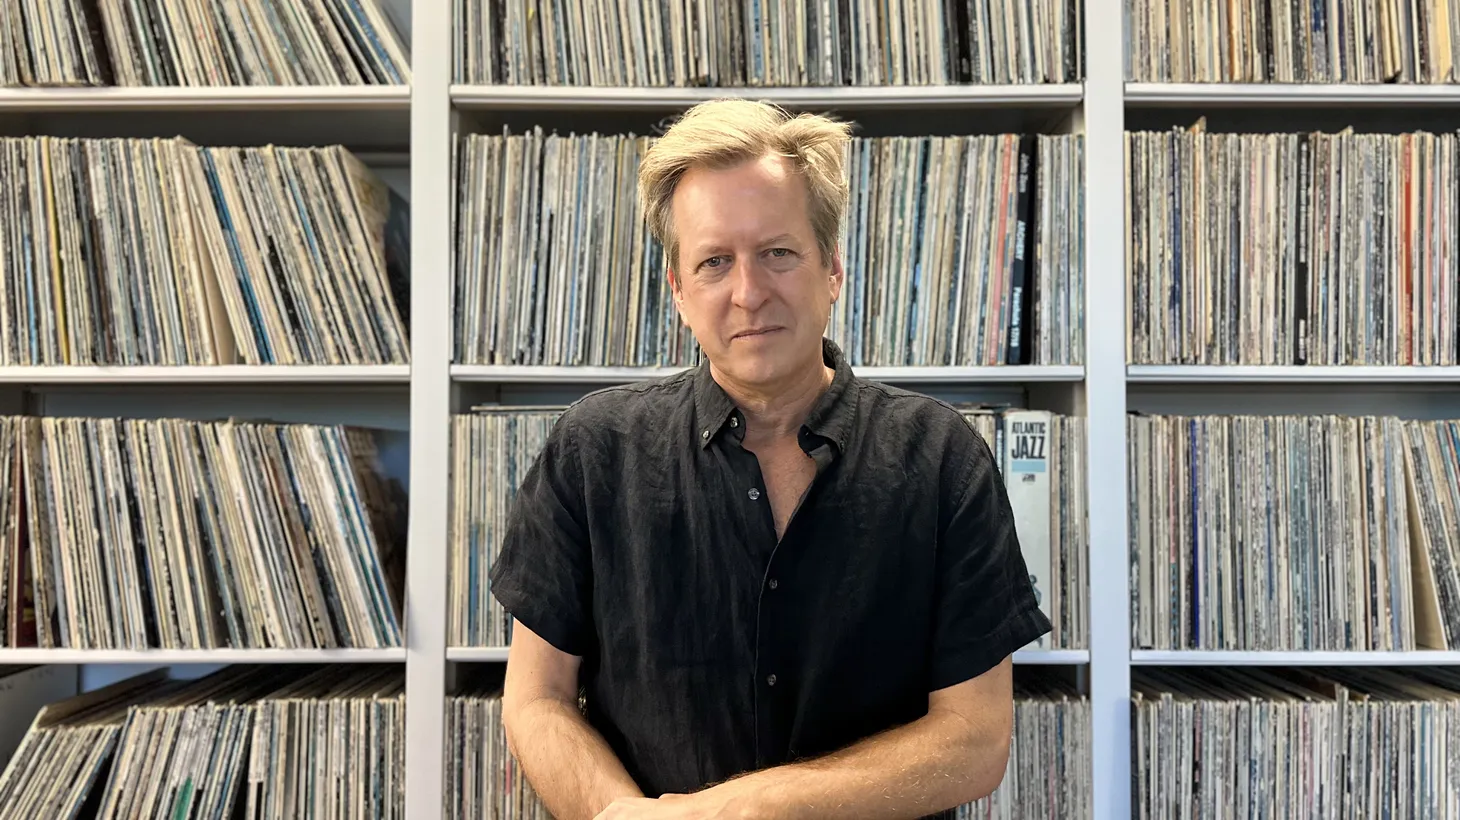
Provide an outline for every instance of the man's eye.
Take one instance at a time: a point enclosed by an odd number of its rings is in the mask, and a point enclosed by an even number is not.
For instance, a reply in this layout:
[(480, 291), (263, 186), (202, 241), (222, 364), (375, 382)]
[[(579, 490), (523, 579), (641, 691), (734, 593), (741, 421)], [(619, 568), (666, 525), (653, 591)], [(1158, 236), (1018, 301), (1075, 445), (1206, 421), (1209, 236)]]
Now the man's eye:
[(725, 257), (721, 256), (714, 256), (709, 258), (702, 263), (702, 267), (712, 268), (719, 267), (724, 260), (725, 262)]
[(768, 252), (774, 257), (784, 257), (789, 255), (793, 252), (786, 248), (773, 248)]

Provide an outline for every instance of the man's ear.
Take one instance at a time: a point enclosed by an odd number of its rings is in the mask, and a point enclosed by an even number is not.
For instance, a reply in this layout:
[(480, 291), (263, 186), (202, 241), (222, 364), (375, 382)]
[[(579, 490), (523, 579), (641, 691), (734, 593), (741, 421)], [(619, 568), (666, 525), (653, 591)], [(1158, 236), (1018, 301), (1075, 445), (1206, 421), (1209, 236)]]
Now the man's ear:
[(689, 327), (688, 320), (682, 309), (682, 306), (684, 297), (681, 283), (672, 268), (666, 268), (666, 274), (669, 283), (674, 304), (682, 325)]
[(839, 297), (844, 283), (845, 275), (841, 257), (838, 251), (832, 254), (832, 263), (830, 267), (829, 278), (829, 284), (831, 291), (831, 301), (834, 305)]

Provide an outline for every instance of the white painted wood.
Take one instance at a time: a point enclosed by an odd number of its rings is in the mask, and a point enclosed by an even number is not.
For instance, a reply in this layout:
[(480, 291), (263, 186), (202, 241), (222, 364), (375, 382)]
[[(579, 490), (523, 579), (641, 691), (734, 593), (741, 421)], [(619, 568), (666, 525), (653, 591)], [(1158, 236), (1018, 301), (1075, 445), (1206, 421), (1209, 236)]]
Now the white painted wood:
[[(1090, 652), (1082, 650), (1020, 650), (1013, 655), (1013, 662), (1017, 665), (1081, 665), (1090, 663)], [(447, 660), (458, 662), (503, 662), (507, 660), (509, 649), (505, 647), (455, 647), (447, 649)]]
[(1138, 384), (1172, 383), (1177, 384), (1239, 384), (1243, 383), (1294, 384), (1451, 384), (1460, 386), (1460, 367), (1355, 366), (1195, 366), (1132, 365), (1128, 367), (1127, 382)]
[(359, 663), (398, 663), (406, 660), (406, 649), (335, 649), (313, 650), (251, 649), (159, 650), (0, 649), (0, 665), (41, 665), (146, 664), (150, 665), (251, 663), (256, 664)]
[(1460, 665), (1460, 652), (1452, 651), (1420, 650), (1407, 652), (1361, 651), (1165, 651), (1137, 650), (1131, 652), (1131, 664), (1141, 666), (1423, 666)]
[(220, 385), (237, 384), (283, 384), (298, 385), (321, 384), (409, 384), (411, 376), (410, 365), (343, 366), (227, 365), (221, 366), (24, 366), (0, 367), (0, 384), (59, 385), (132, 384)]
[[(598, 384), (623, 383), (669, 376), (684, 371), (682, 367), (579, 367), (480, 365), (452, 365), (451, 371), (452, 380), (459, 382), (530, 384)], [(1019, 383), (1076, 382), (1084, 379), (1084, 368), (1077, 366), (995, 366), (991, 367), (859, 367), (854, 369), (858, 375), (872, 380), (890, 383)]]
[(994, 107), (1071, 107), (1081, 102), (1081, 84), (1027, 85), (871, 87), (819, 87), (797, 88), (769, 87), (735, 88), (653, 88), (522, 86), (452, 86), (452, 100), (460, 110), (581, 109), (619, 110), (676, 108), (719, 97), (738, 96), (775, 102), (789, 107), (828, 106), (899, 109)]
[(1261, 107), (1270, 106), (1293, 107), (1383, 107), (1450, 106), (1460, 104), (1460, 85), (1332, 84), (1197, 84), (1129, 83), (1125, 85), (1126, 107)]
[(451, 386), (449, 370), (454, 322), (451, 310), (451, 220), (456, 187), (452, 178), (453, 132), (449, 94), (453, 49), (451, 0), (414, 0), (412, 22), (413, 78), (410, 127), (412, 211), (411, 343), (412, 349), (409, 538), (407, 560), (405, 631), (408, 654), (406, 669), (406, 820), (440, 820), (443, 813), (445, 730), (447, 592)]
[(201, 111), (278, 110), (296, 109), (315, 113), (326, 110), (364, 110), (407, 111), (411, 105), (411, 89), (407, 86), (243, 86), (239, 87), (53, 88), (0, 89), (0, 112), (111, 111), (131, 111), (150, 112), (184, 110)]
[(1090, 692), (1092, 715), (1093, 808), (1095, 820), (1123, 820), (1131, 816), (1130, 687), (1130, 611), (1127, 543), (1125, 296), (1124, 147), (1124, 0), (1085, 0), (1086, 95), (1082, 114), (1085, 135), (1086, 359), (1086, 402), (1088, 430), (1088, 498), (1090, 545)]

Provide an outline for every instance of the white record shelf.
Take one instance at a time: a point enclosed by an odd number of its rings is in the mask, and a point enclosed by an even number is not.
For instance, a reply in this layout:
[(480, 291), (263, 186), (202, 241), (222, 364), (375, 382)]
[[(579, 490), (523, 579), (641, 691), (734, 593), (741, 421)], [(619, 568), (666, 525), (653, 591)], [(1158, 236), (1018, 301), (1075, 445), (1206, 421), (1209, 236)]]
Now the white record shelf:
[[(1083, 368), (1078, 366), (993, 366), (989, 367), (857, 367), (853, 370), (864, 378), (900, 384), (933, 383), (981, 384), (986, 383), (1039, 383), (1078, 382), (1084, 378)], [(451, 372), (453, 380), (459, 382), (503, 383), (576, 384), (624, 383), (673, 375), (686, 369), (679, 367), (632, 368), (628, 367), (558, 367), (483, 365), (452, 365)]]
[(242, 649), (225, 648), (196, 650), (148, 649), (138, 650), (88, 649), (0, 649), (0, 665), (73, 665), (96, 664), (116, 665), (149, 664), (154, 665), (229, 664), (402, 663), (406, 658), (406, 650), (402, 648), (372, 649)]
[[(1089, 663), (1089, 652), (1082, 650), (1020, 650), (1013, 655), (1013, 662), (1017, 665), (1082, 665)], [(498, 662), (507, 660), (508, 647), (454, 647), (447, 650), (447, 659), (451, 661), (466, 662)]]
[(1460, 665), (1460, 652), (1422, 649), (1411, 651), (1232, 651), (1180, 650), (1172, 651), (1136, 650), (1131, 652), (1131, 664), (1138, 666), (1451, 666)]
[[(483, 367), (452, 364), (453, 149), (471, 114), (572, 117), (574, 129), (593, 129), (621, 114), (680, 108), (701, 100), (738, 93), (798, 108), (907, 112), (908, 136), (929, 126), (914, 113), (967, 114), (966, 122), (1005, 111), (1047, 110), (1050, 126), (1084, 133), (1085, 359), (1081, 367), (865, 368), (868, 377), (913, 384), (1046, 384), (1071, 395), (1088, 420), (1088, 502), (1090, 539), (1089, 650), (1016, 654), (1018, 664), (1065, 664), (1082, 669), (1092, 703), (1094, 807), (1097, 820), (1131, 817), (1130, 676), (1133, 665), (1207, 665), (1420, 664), (1460, 662), (1460, 653), (1132, 652), (1127, 538), (1126, 415), (1133, 394), (1146, 384), (1218, 384), (1239, 395), (1268, 383), (1348, 385), (1356, 396), (1412, 382), (1460, 384), (1457, 368), (1223, 368), (1126, 366), (1124, 131), (1127, 111), (1165, 107), (1281, 109), (1289, 120), (1307, 108), (1460, 106), (1458, 86), (1211, 86), (1127, 84), (1124, 78), (1124, 0), (1083, 0), (1085, 81), (1076, 85), (1034, 86), (851, 88), (650, 89), (467, 86), (454, 84), (452, 2), (417, 0), (410, 4), (412, 80), (410, 87), (0, 90), (0, 116), (15, 124), (11, 134), (42, 133), (51, 124), (85, 120), (89, 135), (173, 136), (179, 119), (202, 130), (224, 115), (267, 120), (269, 136), (284, 128), (279, 144), (316, 142), (328, 134), (362, 150), (407, 150), (411, 220), (411, 365), (380, 367), (0, 368), (0, 392), (35, 385), (97, 386), (123, 394), (134, 385), (162, 385), (181, 402), (202, 385), (405, 385), (409, 391), (409, 535), (403, 648), (380, 650), (0, 650), (0, 664), (404, 663), (407, 683), (406, 800), (408, 820), (440, 820), (446, 746), (444, 700), (450, 690), (451, 663), (501, 663), (506, 648), (450, 648), (447, 643), (450, 420), (462, 385), (514, 383), (566, 388), (659, 375), (642, 369)], [(385, 146), (347, 114), (378, 113), (385, 124), (409, 122), (398, 141)], [(312, 402), (311, 390), (280, 401)]]

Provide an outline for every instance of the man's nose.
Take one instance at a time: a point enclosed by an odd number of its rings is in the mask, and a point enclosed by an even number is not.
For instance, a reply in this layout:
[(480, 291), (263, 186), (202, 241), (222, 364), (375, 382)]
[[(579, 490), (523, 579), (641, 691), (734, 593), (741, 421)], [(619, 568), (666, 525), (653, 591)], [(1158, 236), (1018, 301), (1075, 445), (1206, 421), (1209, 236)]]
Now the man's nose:
[(733, 291), (732, 298), (736, 306), (748, 310), (753, 310), (761, 306), (769, 296), (769, 273), (759, 263), (759, 259), (753, 256), (747, 257), (737, 257), (731, 274), (733, 281)]

